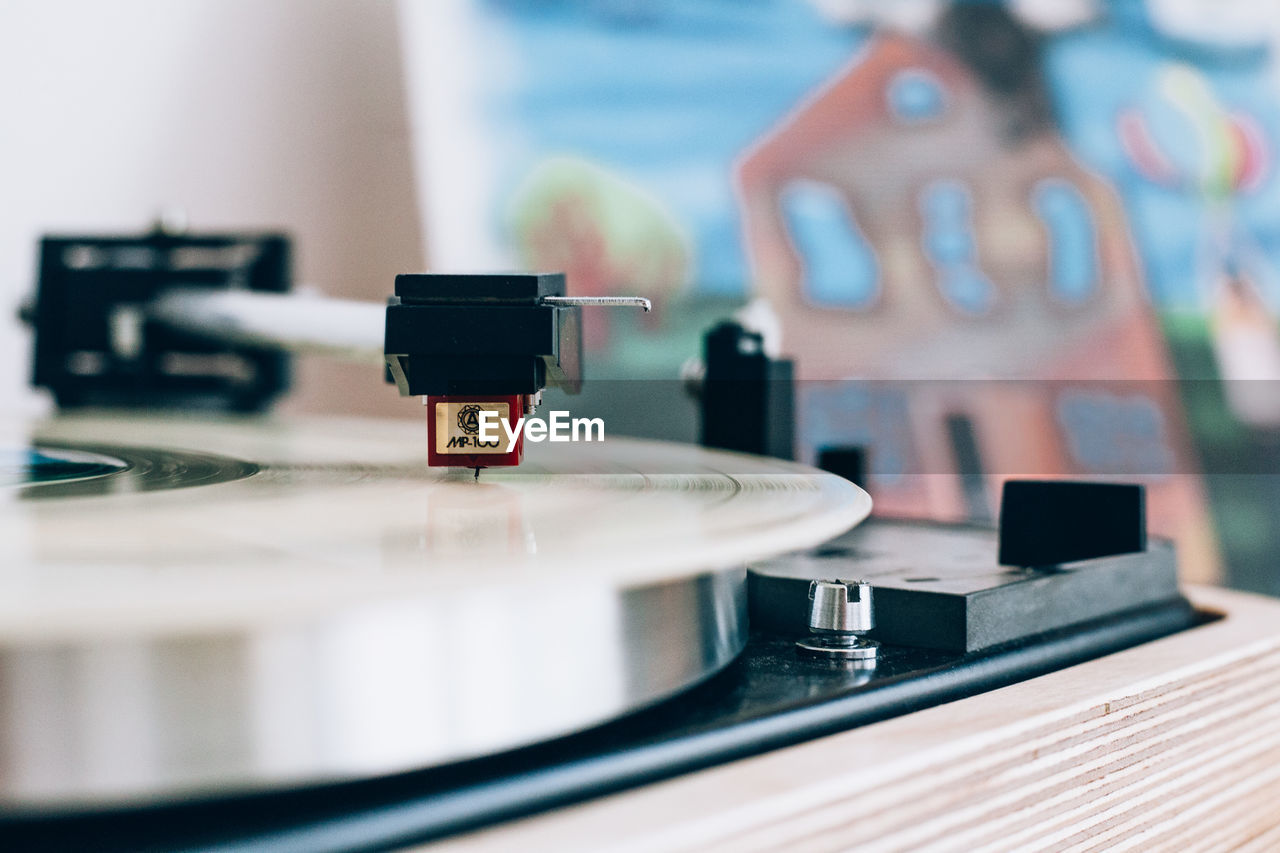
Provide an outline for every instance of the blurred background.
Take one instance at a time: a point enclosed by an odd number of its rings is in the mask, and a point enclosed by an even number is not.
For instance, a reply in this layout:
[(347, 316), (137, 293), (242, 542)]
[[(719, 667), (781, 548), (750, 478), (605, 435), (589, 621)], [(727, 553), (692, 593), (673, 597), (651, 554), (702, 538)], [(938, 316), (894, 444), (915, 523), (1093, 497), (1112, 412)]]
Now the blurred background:
[[(882, 513), (989, 521), (1004, 476), (1116, 478), (1147, 483), (1154, 530), (1179, 537), (1187, 577), (1280, 593), (1280, 175), (1280, 91), (1273, 54), (1280, 3), (1239, 0), (754, 0), (526, 2), (522, 0), (42, 0), (0, 0), (0, 324), (0, 407), (33, 415), (51, 404), (29, 386), (29, 337), (14, 316), (37, 279), (37, 240), (46, 233), (136, 233), (162, 211), (182, 209), (195, 231), (282, 229), (294, 237), (295, 280), (331, 295), (382, 301), (399, 271), (557, 268), (578, 294), (638, 293), (656, 300), (653, 315), (590, 314), (586, 331), (589, 388), (572, 407), (607, 413), (610, 431), (694, 441), (697, 421), (678, 379), (710, 324), (738, 312), (797, 364), (798, 458), (835, 444), (870, 448), (868, 484)], [(420, 417), (369, 369), (306, 356), (281, 411)]]
[[(164, 210), (183, 210), (193, 231), (283, 229), (294, 237), (295, 280), (337, 295), (381, 301), (390, 293), (395, 273), (424, 269), (423, 232), (418, 212), (396, 6), (388, 0), (176, 0), (125, 0), (100, 3), (77, 0), (0, 0), (0, 122), (0, 284), (2, 290), (0, 408), (39, 409), (47, 403), (29, 387), (30, 340), (14, 319), (19, 302), (35, 288), (39, 237), (46, 233), (140, 234)], [(283, 409), (405, 415), (393, 390), (368, 380), (369, 369), (304, 358), (296, 366), (293, 392)]]

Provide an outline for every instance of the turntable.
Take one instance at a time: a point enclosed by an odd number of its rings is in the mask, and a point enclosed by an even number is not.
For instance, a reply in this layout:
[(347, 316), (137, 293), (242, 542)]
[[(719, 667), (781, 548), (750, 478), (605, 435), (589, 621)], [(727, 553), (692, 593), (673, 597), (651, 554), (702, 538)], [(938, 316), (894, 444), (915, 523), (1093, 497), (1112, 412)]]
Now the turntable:
[[(436, 842), (446, 849), (1069, 849), (1280, 844), (1280, 638), (1276, 603), (1215, 589), (1180, 589), (1173, 546), (1146, 534), (1142, 489), (1120, 483), (1008, 483), (999, 528), (870, 518), (871, 497), (847, 477), (787, 461), (725, 450), (635, 440), (506, 446), (494, 467), (473, 451), (425, 464), (457, 412), (419, 424), (238, 414), (128, 414), (76, 405), (216, 397), (248, 410), (273, 397), (284, 374), (217, 293), (184, 293), (179, 300), (133, 291), (145, 343), (129, 350), (128, 310), (99, 305), (100, 334), (80, 315), (72, 348), (49, 329), (69, 316), (37, 304), (38, 368), (70, 410), (40, 423), (7, 423), (0, 609), (0, 835), (8, 849), (383, 849)], [(518, 416), (548, 381), (573, 381), (573, 299), (537, 278), (526, 293), (486, 298), (483, 308), (518, 303), (542, 330), (493, 357), (473, 335), (456, 338), (476, 372), (415, 367), (448, 352), (392, 346), (391, 320), (377, 344), (400, 388), (442, 406), (472, 401)], [(735, 366), (703, 399), (733, 399), (761, 442), (777, 442), (779, 400), (758, 392), (777, 375), (757, 360)], [(195, 378), (153, 368), (184, 347), (257, 365)], [(183, 321), (214, 305), (236, 316), (222, 345)], [(458, 299), (437, 293), (419, 305), (458, 308)]]

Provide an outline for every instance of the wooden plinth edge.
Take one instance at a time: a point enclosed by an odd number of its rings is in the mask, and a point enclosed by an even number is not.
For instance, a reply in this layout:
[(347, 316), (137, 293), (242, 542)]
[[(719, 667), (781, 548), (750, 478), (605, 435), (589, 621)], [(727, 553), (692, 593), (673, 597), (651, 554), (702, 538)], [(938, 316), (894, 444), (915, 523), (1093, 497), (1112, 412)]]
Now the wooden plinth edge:
[(794, 850), (798, 849), (921, 850), (1095, 849), (1268, 850), (1280, 839), (1280, 600), (1197, 586), (1189, 592), (1196, 605), (1225, 615), (1220, 621), (1058, 672), (956, 702), (446, 841), (432, 850)]

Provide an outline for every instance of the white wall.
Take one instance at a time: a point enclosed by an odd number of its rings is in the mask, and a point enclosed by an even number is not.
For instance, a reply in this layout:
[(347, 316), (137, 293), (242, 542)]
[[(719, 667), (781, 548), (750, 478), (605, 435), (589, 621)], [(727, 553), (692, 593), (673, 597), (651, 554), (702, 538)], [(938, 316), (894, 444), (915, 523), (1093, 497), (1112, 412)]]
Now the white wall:
[[(27, 390), (29, 335), (12, 318), (20, 300), (34, 284), (36, 240), (43, 232), (140, 231), (163, 206), (183, 207), (194, 229), (283, 227), (295, 235), (297, 278), (335, 294), (380, 300), (391, 291), (394, 274), (423, 267), (394, 2), (383, 0), (0, 0), (0, 411), (39, 409), (41, 398)], [(419, 415), (421, 408), (406, 404), (371, 370), (309, 359), (299, 366), (296, 391), (286, 408)]]

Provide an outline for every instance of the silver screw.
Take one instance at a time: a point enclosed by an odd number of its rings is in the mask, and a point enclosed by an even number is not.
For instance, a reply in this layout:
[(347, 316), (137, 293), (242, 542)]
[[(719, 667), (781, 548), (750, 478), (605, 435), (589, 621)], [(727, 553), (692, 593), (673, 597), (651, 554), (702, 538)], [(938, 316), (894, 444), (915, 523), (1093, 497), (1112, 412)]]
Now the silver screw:
[(867, 583), (862, 581), (816, 580), (810, 584), (809, 595), (810, 604), (809, 621), (810, 635), (796, 644), (801, 653), (822, 657), (849, 660), (874, 660), (878, 653), (879, 644), (860, 635), (874, 628), (872, 609), (872, 587)]

